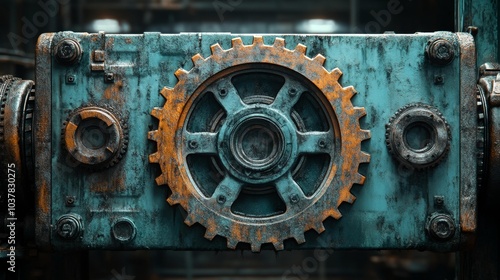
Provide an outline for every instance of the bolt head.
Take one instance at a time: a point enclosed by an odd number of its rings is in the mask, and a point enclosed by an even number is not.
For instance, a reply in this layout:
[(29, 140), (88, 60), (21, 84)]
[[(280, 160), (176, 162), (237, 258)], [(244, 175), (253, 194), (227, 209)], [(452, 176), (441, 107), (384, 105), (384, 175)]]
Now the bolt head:
[(292, 194), (290, 197), (290, 202), (293, 204), (295, 204), (299, 202), (299, 198), (297, 194)]
[(443, 214), (434, 214), (430, 219), (428, 226), (429, 234), (434, 238), (439, 241), (444, 241), (448, 240), (454, 236), (456, 228), (453, 220), (449, 215)]
[(433, 41), (429, 43), (427, 50), (427, 54), (431, 62), (438, 65), (445, 65), (450, 63), (454, 59), (455, 53), (453, 44), (449, 41), (445, 39), (440, 38)]
[(79, 43), (73, 39), (65, 39), (57, 44), (55, 51), (55, 56), (57, 61), (61, 64), (66, 65), (70, 65), (74, 64), (80, 60), (82, 52), (81, 48)]
[(80, 235), (81, 232), (83, 228), (81, 223), (81, 219), (78, 215), (74, 214), (69, 214), (61, 216), (57, 222), (56, 229), (57, 233), (61, 238), (68, 239), (73, 239)]
[(226, 201), (226, 197), (223, 195), (219, 195), (217, 198), (217, 202), (220, 204), (224, 204)]

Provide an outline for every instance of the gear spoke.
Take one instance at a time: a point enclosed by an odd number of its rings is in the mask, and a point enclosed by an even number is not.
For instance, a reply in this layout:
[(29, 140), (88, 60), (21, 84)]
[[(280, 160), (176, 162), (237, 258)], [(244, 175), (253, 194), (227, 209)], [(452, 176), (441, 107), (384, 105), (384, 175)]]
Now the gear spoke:
[(277, 188), (278, 193), (287, 206), (287, 211), (293, 208), (302, 208), (303, 206), (308, 200), (301, 188), (295, 181), (292, 177), (290, 172), (289, 172), (275, 182), (276, 190)]
[(333, 134), (331, 131), (321, 132), (313, 131), (315, 132), (297, 132), (299, 145), (299, 153), (303, 153), (316, 154), (323, 153), (333, 155), (334, 150), (333, 147)]
[(302, 85), (296, 81), (294, 81), (287, 79), (283, 86), (279, 91), (274, 101), (271, 105), (271, 107), (289, 113), (297, 102), (301, 96), (306, 90), (303, 85)]
[(230, 208), (231, 206), (237, 198), (243, 186), (242, 182), (239, 181), (230, 175), (226, 175), (226, 177), (221, 181), (212, 195), (211, 200), (220, 205), (224, 208)]
[(228, 115), (233, 113), (237, 111), (246, 106), (243, 102), (239, 95), (237, 90), (232, 83), (230, 77), (226, 77), (218, 81), (217, 87), (213, 89), (215, 97), (224, 109)]
[(186, 154), (217, 154), (217, 133), (207, 132), (198, 132), (194, 133), (190, 132), (185, 132), (184, 137)]

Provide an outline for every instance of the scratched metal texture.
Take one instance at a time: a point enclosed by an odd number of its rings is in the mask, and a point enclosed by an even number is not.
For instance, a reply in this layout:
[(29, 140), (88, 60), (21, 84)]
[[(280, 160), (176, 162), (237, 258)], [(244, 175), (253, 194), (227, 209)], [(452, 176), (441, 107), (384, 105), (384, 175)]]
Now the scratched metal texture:
[[(76, 249), (136, 249), (149, 248), (199, 250), (226, 250), (226, 239), (217, 236), (212, 242), (203, 238), (205, 229), (198, 224), (188, 227), (183, 221), (186, 215), (179, 206), (172, 207), (165, 201), (170, 193), (168, 186), (157, 186), (154, 179), (161, 174), (158, 165), (149, 163), (148, 156), (156, 151), (156, 143), (148, 140), (148, 131), (158, 128), (157, 120), (150, 115), (152, 108), (164, 106), (165, 101), (159, 92), (164, 86), (174, 87), (177, 81), (174, 72), (181, 67), (188, 70), (193, 66), (191, 57), (199, 53), (205, 58), (211, 55), (210, 46), (219, 42), (223, 49), (230, 49), (232, 38), (241, 37), (246, 45), (252, 43), (253, 35), (217, 34), (172, 34), (149, 33), (138, 35), (120, 35), (62, 32), (42, 37), (52, 41), (52, 47), (63, 38), (74, 38), (82, 45), (83, 53), (81, 61), (73, 66), (59, 65), (54, 58), (37, 60), (50, 62), (36, 78), (53, 90), (40, 93), (48, 96), (40, 99), (38, 106), (50, 106), (51, 117), (50, 148), (43, 151), (51, 154), (44, 166), (37, 160), (37, 172), (50, 172), (51, 176), (39, 175), (41, 186), (50, 183), (51, 194), (43, 193), (44, 198), (50, 197), (46, 213), (36, 221), (52, 224), (51, 230), (37, 231), (37, 235), (57, 250)], [(339, 208), (343, 216), (339, 220), (327, 219), (325, 223), (326, 230), (321, 234), (311, 231), (306, 232), (306, 242), (298, 246), (294, 240), (285, 240), (285, 249), (300, 249), (329, 247), (339, 249), (359, 248), (366, 249), (424, 249), (444, 251), (457, 250), (460, 239), (460, 230), (446, 243), (435, 241), (426, 233), (425, 226), (429, 215), (435, 211), (434, 196), (444, 196), (444, 209), (455, 221), (456, 229), (460, 228), (460, 161), (474, 161), (474, 158), (460, 158), (460, 49), (458, 36), (454, 33), (441, 32), (404, 35), (264, 35), (264, 42), (271, 46), (277, 36), (285, 39), (287, 48), (294, 49), (299, 42), (307, 47), (307, 56), (314, 57), (319, 53), (326, 57), (325, 68), (329, 71), (337, 67), (344, 73), (339, 81), (342, 86), (354, 86), (358, 93), (352, 100), (353, 106), (366, 107), (367, 116), (361, 119), (361, 128), (371, 130), (371, 139), (362, 143), (362, 150), (371, 155), (371, 163), (360, 166), (360, 173), (367, 177), (364, 186), (354, 185), (352, 191), (357, 198), (353, 205), (343, 203)], [(62, 125), (72, 110), (88, 104), (111, 106), (125, 117), (129, 130), (128, 152), (116, 166), (97, 172), (72, 165), (63, 151), (61, 140)], [(408, 172), (390, 156), (385, 143), (385, 125), (397, 110), (410, 103), (417, 102), (429, 104), (439, 109), (450, 126), (451, 132), (450, 153), (437, 167), (428, 170)], [(448, 66), (432, 66), (424, 54), (428, 40), (444, 37), (455, 45), (455, 58)], [(55, 231), (54, 226), (60, 216), (68, 213), (76, 213), (82, 217), (84, 228), (81, 238), (74, 240), (62, 240)], [(111, 224), (122, 218), (128, 218), (136, 224), (137, 232), (134, 240), (124, 244), (112, 239)], [(92, 50), (105, 50), (104, 71), (90, 71)], [(114, 72), (114, 83), (105, 83), (104, 72)], [(76, 196), (73, 206), (66, 206), (66, 196)], [(67, 75), (75, 75), (75, 83), (67, 83)], [(435, 83), (436, 76), (443, 76), (443, 83)], [(474, 139), (462, 139), (474, 147)], [(461, 117), (474, 121), (474, 114)], [(249, 249), (248, 244), (240, 244), (238, 248)], [(48, 56), (51, 52), (40, 52), (39, 56)], [(261, 249), (272, 249), (272, 244), (267, 244)]]

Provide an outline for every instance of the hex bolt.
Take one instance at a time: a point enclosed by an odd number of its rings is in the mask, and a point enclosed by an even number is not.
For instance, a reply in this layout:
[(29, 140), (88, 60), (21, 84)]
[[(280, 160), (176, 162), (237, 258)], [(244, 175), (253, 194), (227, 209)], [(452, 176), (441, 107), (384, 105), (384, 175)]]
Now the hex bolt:
[(55, 57), (57, 61), (61, 64), (66, 65), (70, 65), (74, 64), (80, 60), (82, 55), (82, 51), (81, 47), (79, 43), (73, 39), (65, 39), (58, 43), (55, 49)]
[(56, 227), (57, 234), (62, 238), (65, 239), (74, 239), (78, 236), (80, 235), (83, 230), (83, 227), (81, 222), (81, 218), (79, 215), (75, 214), (67, 214), (60, 217), (57, 222)]
[(290, 197), (290, 202), (293, 204), (295, 204), (299, 202), (299, 196), (296, 194), (292, 194)]
[(431, 63), (439, 65), (445, 65), (450, 63), (454, 58), (455, 54), (454, 47), (451, 42), (445, 39), (439, 38), (429, 43), (429, 44), (426, 50), (427, 55), (430, 59)]
[(223, 195), (219, 195), (217, 198), (217, 202), (220, 204), (224, 204), (226, 201), (226, 197)]
[(227, 96), (227, 90), (225, 89), (220, 89), (219, 94), (222, 98), (223, 97)]
[(291, 90), (290, 88), (288, 92), (289, 94), (289, 95), (293, 97), (294, 96), (297, 94), (297, 90), (295, 88), (291, 88)]
[(434, 198), (434, 202), (436, 206), (440, 207), (443, 206), (444, 202), (444, 197), (442, 196), (435, 196)]
[(427, 229), (429, 233), (432, 237), (438, 241), (445, 241), (449, 239), (454, 236), (456, 228), (453, 219), (449, 215), (445, 214), (438, 214), (434, 213), (430, 218), (427, 225)]
[(198, 142), (194, 140), (190, 140), (188, 143), (189, 148), (192, 149), (197, 149), (199, 145), (198, 146)]

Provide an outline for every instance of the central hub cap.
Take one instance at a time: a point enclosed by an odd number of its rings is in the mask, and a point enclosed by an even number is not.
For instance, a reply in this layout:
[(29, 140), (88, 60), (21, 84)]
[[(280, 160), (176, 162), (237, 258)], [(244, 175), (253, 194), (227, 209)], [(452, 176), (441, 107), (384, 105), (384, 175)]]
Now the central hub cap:
[(276, 110), (264, 107), (251, 107), (243, 110), (235, 114), (233, 118), (227, 119), (220, 131), (218, 141), (218, 145), (222, 162), (230, 174), (249, 184), (260, 184), (270, 182), (278, 178), (287, 172), (291, 167), (297, 156), (297, 137), (294, 126), (286, 117)]
[(259, 171), (269, 169), (276, 165), (283, 154), (283, 150), (285, 145), (282, 132), (272, 120), (259, 116), (254, 116), (240, 123), (238, 127), (232, 132), (230, 145), (231, 151), (235, 158), (241, 165), (253, 170)]

